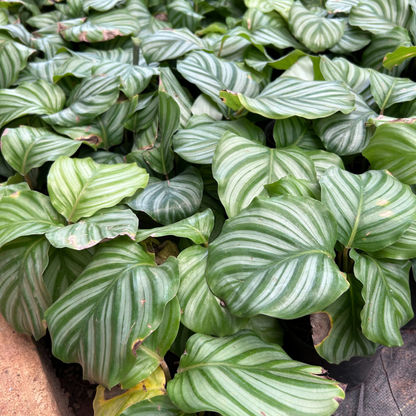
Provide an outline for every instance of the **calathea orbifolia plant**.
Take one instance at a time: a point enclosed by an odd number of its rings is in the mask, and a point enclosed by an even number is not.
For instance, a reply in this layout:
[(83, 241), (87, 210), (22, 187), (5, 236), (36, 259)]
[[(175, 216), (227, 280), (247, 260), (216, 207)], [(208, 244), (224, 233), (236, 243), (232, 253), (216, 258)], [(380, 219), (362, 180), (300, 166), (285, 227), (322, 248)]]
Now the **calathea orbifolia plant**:
[[(400, 328), (413, 317), (409, 286), (410, 259), (416, 258), (416, 200), (411, 187), (416, 184), (414, 155), (416, 147), (416, 85), (413, 79), (416, 3), (412, 0), (283, 0), (279, 1), (251, 0), (154, 0), (69, 0), (55, 3), (45, 0), (20, 0), (0, 3), (0, 123), (1, 127), (0, 190), (0, 312), (17, 331), (40, 338), (50, 331), (54, 355), (63, 361), (81, 363), (85, 378), (99, 384), (94, 402), (95, 416), (218, 414), (226, 416), (332, 415), (345, 395), (342, 385), (324, 375), (322, 368), (290, 359), (291, 351), (284, 343), (281, 323), (304, 317), (310, 319), (316, 352), (331, 364), (373, 354), (379, 346), (401, 346)], [(106, 390), (120, 385), (124, 392), (109, 399)]]

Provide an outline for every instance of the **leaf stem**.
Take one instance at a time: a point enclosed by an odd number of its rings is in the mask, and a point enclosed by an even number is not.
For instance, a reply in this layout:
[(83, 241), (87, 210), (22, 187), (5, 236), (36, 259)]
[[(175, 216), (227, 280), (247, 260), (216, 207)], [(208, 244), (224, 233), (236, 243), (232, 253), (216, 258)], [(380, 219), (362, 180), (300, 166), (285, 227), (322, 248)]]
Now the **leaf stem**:
[(25, 180), (32, 191), (34, 188), (32, 181), (30, 179), (29, 175), (27, 174), (28, 175), (24, 175)]
[(220, 48), (217, 56), (220, 57), (222, 52), (225, 41), (224, 36), (221, 42)]
[(133, 65), (137, 66), (139, 63), (140, 54), (141, 40), (138, 38), (131, 38), (133, 43)]
[(169, 382), (171, 379), (171, 375), (168, 367), (165, 361), (163, 360), (160, 364), (161, 367), (164, 372), (166, 378), (166, 382)]

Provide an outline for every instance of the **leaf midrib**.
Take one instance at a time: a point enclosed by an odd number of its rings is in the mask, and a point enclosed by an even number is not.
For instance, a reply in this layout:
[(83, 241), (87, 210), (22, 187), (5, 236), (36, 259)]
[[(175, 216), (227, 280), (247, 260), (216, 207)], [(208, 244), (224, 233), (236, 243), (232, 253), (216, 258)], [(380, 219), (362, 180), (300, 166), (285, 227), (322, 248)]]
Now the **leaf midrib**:
[(364, 195), (364, 186), (360, 184), (360, 200), (358, 208), (356, 217), (355, 218), (355, 222), (353, 228), (351, 232), (350, 238), (346, 246), (348, 248), (352, 248), (352, 245), (354, 241), (358, 228), (362, 212)]

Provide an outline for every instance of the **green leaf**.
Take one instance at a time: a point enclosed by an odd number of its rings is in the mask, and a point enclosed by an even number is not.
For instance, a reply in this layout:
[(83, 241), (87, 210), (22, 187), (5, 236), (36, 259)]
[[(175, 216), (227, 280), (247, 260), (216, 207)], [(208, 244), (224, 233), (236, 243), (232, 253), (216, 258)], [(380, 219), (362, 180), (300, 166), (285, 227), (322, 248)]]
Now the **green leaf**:
[(123, 389), (133, 388), (133, 387), (153, 373), (164, 360), (165, 355), (174, 341), (179, 329), (181, 313), (181, 309), (177, 296), (167, 303), (164, 311), (163, 318), (160, 324), (156, 330), (144, 340), (136, 350), (136, 361), (131, 371), (121, 383)]
[(389, 70), (391, 70), (395, 67), (400, 65), (408, 59), (414, 58), (416, 55), (416, 46), (400, 46), (393, 52), (387, 53), (383, 61), (383, 66)]
[(104, 11), (108, 11), (112, 9), (118, 4), (122, 2), (121, 0), (83, 0), (82, 5), (84, 12), (88, 13), (90, 8), (91, 9), (95, 9), (94, 10), (103, 12)]
[(62, 156), (51, 167), (48, 178), (48, 189), (51, 201), (55, 208), (66, 217), (68, 221), (75, 222), (81, 218), (92, 217), (98, 210), (111, 207), (119, 203), (123, 198), (133, 195), (138, 189), (146, 186), (148, 179), (148, 175), (144, 169), (138, 168), (136, 164), (127, 164), (105, 165), (98, 164), (90, 158), (82, 159), (72, 159)]
[(44, 312), (51, 305), (51, 298), (43, 281), (42, 276), (48, 263), (49, 242), (42, 236), (20, 238), (0, 248), (0, 260), (2, 267), (0, 274), (0, 310), (2, 315), (11, 326), (18, 332), (33, 335), (36, 340), (40, 339), (46, 332), (46, 327), (42, 321)]
[(23, 191), (18, 191), (11, 195), (2, 197), (0, 201), (0, 247), (9, 242), (23, 236), (36, 235), (43, 234), (49, 230), (56, 229), (62, 226), (64, 220), (55, 210), (50, 201), (49, 197), (34, 191), (27, 190)]
[(203, 182), (198, 170), (193, 167), (188, 167), (186, 170), (172, 179), (162, 181), (155, 178), (150, 178), (148, 186), (142, 191), (140, 191), (126, 203), (135, 211), (143, 211), (156, 221), (164, 225), (168, 225), (184, 219), (196, 213), (201, 203), (203, 187)]
[(211, 164), (214, 154), (215, 149), (223, 134), (228, 131), (245, 138), (265, 144), (265, 136), (262, 130), (250, 122), (246, 119), (242, 119), (234, 121), (216, 121), (194, 116), (194, 123), (186, 128), (178, 131), (173, 137), (173, 146), (175, 152), (188, 162), (200, 164)]
[(298, 179), (292, 176), (293, 175), (288, 175), (273, 183), (264, 186), (267, 192), (270, 197), (277, 197), (282, 195), (307, 196), (319, 200), (321, 199), (321, 192), (320, 187), (318, 183), (302, 179)]
[[(170, 257), (162, 266), (157, 266), (153, 259), (137, 244), (122, 239), (118, 239), (101, 245), (90, 263), (81, 275), (59, 299), (49, 308), (45, 314), (53, 342), (53, 354), (64, 362), (78, 362), (83, 366), (84, 378), (97, 382), (109, 388), (119, 383), (129, 373), (135, 362), (134, 352), (138, 345), (158, 327), (162, 320), (165, 306), (176, 294), (179, 282), (176, 260)], [(111, 362), (111, 366), (102, 366), (102, 362)], [(91, 350), (96, 354), (90, 355)]]
[(416, 125), (396, 121), (392, 123), (386, 123), (379, 126), (371, 139), (368, 147), (363, 151), (363, 155), (369, 160), (373, 169), (387, 169), (394, 176), (402, 182), (409, 185), (416, 183), (416, 165), (414, 156), (416, 151)]
[[(139, 98), (137, 106), (133, 115), (129, 118), (128, 118), (124, 124), (125, 128), (131, 131), (137, 132), (141, 130), (145, 130), (150, 127), (154, 127), (157, 131), (158, 124), (158, 120), (159, 100), (158, 93), (152, 93), (148, 94), (144, 94)], [(152, 140), (151, 144), (155, 144), (154, 143), (156, 139), (156, 134)]]
[(289, 16), (289, 12), (293, 3), (293, 0), (245, 0), (244, 2), (247, 8), (256, 8), (264, 13), (268, 13), (272, 11), (277, 11), (287, 20)]
[(16, 193), (17, 192), (26, 191), (30, 190), (30, 188), (26, 182), (19, 183), (15, 184), (7, 184), (7, 182), (4, 184), (0, 184), (0, 199), (6, 196), (9, 196)]
[(411, 263), (407, 261), (375, 259), (365, 253), (359, 254), (353, 249), (350, 254), (352, 258), (355, 262), (354, 267), (354, 273), (363, 285), (362, 293), (365, 303), (361, 316), (363, 332), (366, 337), (371, 340), (390, 347), (403, 345), (403, 341), (400, 333), (400, 327), (409, 321), (414, 316), (411, 304), (409, 284), (409, 274)]
[(356, 175), (333, 167), (328, 170), (320, 180), (322, 192), (322, 202), (327, 206), (334, 216), (338, 224), (338, 239), (345, 247), (371, 251), (377, 251), (397, 241), (400, 237), (410, 226), (416, 217), (416, 198), (408, 186), (404, 185), (385, 171), (369, 171), (361, 175)]
[[(344, 397), (344, 393), (335, 381), (325, 379), (318, 376), (323, 371), (318, 367), (314, 367), (291, 360), (279, 346), (265, 343), (251, 331), (242, 331), (234, 335), (220, 338), (196, 334), (187, 341), (187, 354), (182, 356), (177, 376), (167, 386), (168, 394), (173, 403), (186, 412), (206, 410), (218, 412), (225, 416), (252, 416), (264, 414), (269, 415), (279, 414), (302, 415), (330, 415), (337, 409), (339, 400)], [(198, 380), (198, 386), (194, 384), (193, 380)], [(290, 392), (286, 389), (291, 386)]]
[(172, 24), (175, 28), (180, 28), (185, 27), (194, 32), (202, 19), (204, 18), (202, 15), (195, 12), (191, 4), (185, 0), (173, 0), (167, 4), (168, 19)]
[(354, 26), (358, 26), (362, 29), (377, 34), (386, 32), (397, 27), (397, 26), (406, 27), (410, 17), (410, 10), (408, 0), (365, 0), (352, 7), (349, 17), (350, 24)]
[(23, 83), (15, 89), (4, 89), (0, 90), (0, 127), (13, 120), (24, 115), (31, 114), (52, 114), (62, 110), (66, 99), (65, 95), (60, 86), (52, 85), (43, 80), (32, 83)]
[(284, 333), (283, 329), (279, 323), (278, 319), (264, 315), (257, 315), (250, 319), (250, 320), (244, 328), (253, 330), (264, 342), (277, 344), (281, 346), (283, 345), (283, 341)]
[(189, 415), (192, 416), (196, 416), (196, 414), (185, 413), (180, 409), (173, 405), (168, 396), (162, 395), (164, 396), (157, 396), (134, 404), (124, 411), (120, 416), (181, 416)]
[(340, 13), (350, 13), (352, 7), (358, 4), (360, 0), (328, 0), (325, 2), (325, 6), (329, 13), (333, 14)]
[(337, 229), (336, 222), (332, 215), (320, 202), (307, 197), (286, 196), (267, 199), (256, 198), (248, 207), (235, 217), (226, 222), (220, 235), (209, 247), (209, 256), (206, 276), (208, 284), (215, 295), (222, 299), (234, 315), (248, 317), (263, 314), (284, 319), (292, 319), (318, 311), (335, 301), (344, 292), (348, 289), (348, 283), (333, 261), (334, 253), (333, 248), (337, 238)]
[[(208, 249), (200, 246), (191, 246), (181, 252), (178, 258), (180, 281), (180, 285), (178, 293), (178, 298), (182, 309), (181, 320), (182, 324), (193, 331), (216, 336), (222, 336), (235, 334), (248, 320), (232, 315), (228, 309), (210, 290), (207, 284), (205, 276), (208, 256)], [(194, 313), (197, 309), (198, 313)]]
[(89, 263), (91, 261), (92, 255), (88, 250), (79, 251), (79, 252), (69, 249), (57, 249), (54, 247), (50, 247), (49, 254), (49, 261), (48, 266), (44, 272), (43, 279), (48, 291), (51, 295), (52, 303), (56, 302), (57, 300), (78, 277)]
[(117, 36), (122, 36), (135, 35), (140, 31), (140, 26), (137, 20), (126, 10), (117, 8), (107, 12), (102, 13), (96, 12), (91, 13), (85, 23), (61, 31), (60, 34), (66, 40), (74, 42), (101, 42), (113, 39)]
[(247, 97), (252, 97), (257, 95), (260, 91), (259, 84), (252, 80), (250, 73), (240, 68), (235, 62), (227, 61), (218, 58), (211, 54), (200, 51), (190, 53), (184, 60), (178, 62), (177, 67), (178, 71), (182, 74), (185, 79), (194, 84), (204, 93), (210, 97), (218, 106), (221, 112), (226, 116), (229, 110), (219, 96), (220, 90), (230, 90), (236, 92), (244, 92)]
[(330, 167), (335, 166), (341, 169), (345, 169), (344, 164), (341, 158), (335, 154), (321, 150), (316, 150), (312, 151), (308, 151), (307, 154), (310, 157), (314, 164), (318, 179), (320, 179), (324, 174)]
[(116, 102), (119, 95), (120, 81), (120, 77), (106, 76), (84, 78), (72, 91), (67, 103), (68, 107), (54, 114), (44, 117), (44, 120), (49, 124), (53, 125), (57, 124), (61, 126), (69, 127), (76, 126), (82, 126), (93, 121), (99, 115), (105, 112)]
[(201, 213), (198, 213), (190, 217), (173, 224), (162, 227), (155, 228), (147, 230), (139, 230), (136, 235), (136, 241), (140, 242), (150, 237), (161, 237), (171, 235), (190, 239), (196, 244), (203, 244), (208, 245), (208, 241), (214, 226), (214, 215), (209, 208)]
[(372, 34), (368, 32), (362, 30), (358, 27), (350, 26), (348, 23), (347, 18), (346, 20), (344, 33), (340, 40), (334, 47), (330, 48), (330, 51), (337, 54), (349, 54), (352, 52), (358, 51), (362, 49), (370, 43), (372, 39)]
[(135, 214), (130, 210), (117, 207), (106, 208), (97, 212), (91, 217), (79, 220), (77, 223), (47, 232), (46, 237), (53, 246), (59, 248), (69, 248), (75, 250), (83, 250), (95, 246), (104, 240), (116, 238), (121, 235), (126, 235), (134, 241), (138, 227), (138, 220)]
[(303, 6), (303, 4), (297, 0), (291, 8), (289, 18), (289, 26), (294, 36), (307, 46), (307, 48), (316, 53), (324, 51), (336, 45), (340, 40), (343, 34), (345, 27), (345, 21), (336, 18), (327, 19), (314, 13)]
[(356, 95), (356, 99), (355, 103), (356, 109), (349, 114), (337, 113), (329, 117), (314, 121), (314, 127), (316, 132), (324, 144), (327, 150), (341, 156), (357, 154), (363, 151), (367, 146), (375, 130), (371, 127), (367, 127), (367, 121), (371, 118), (378, 116), (366, 103), (359, 95)]
[(272, 183), (285, 176), (290, 174), (299, 179), (316, 180), (316, 173), (313, 163), (305, 152), (295, 147), (284, 149), (272, 149), (231, 133), (226, 132), (221, 139), (216, 148), (213, 161), (213, 175), (218, 183), (218, 191), (219, 197), (229, 217), (235, 217), (243, 208), (247, 207), (256, 196), (267, 196), (264, 185)]
[(238, 100), (240, 105), (253, 113), (259, 114), (267, 118), (280, 119), (296, 116), (312, 119), (327, 117), (339, 111), (345, 114), (349, 113), (354, 109), (355, 97), (346, 87), (344, 83), (339, 81), (329, 82), (305, 81), (293, 78), (279, 78), (266, 86), (264, 90), (254, 98), (244, 94), (231, 92), (222, 93), (221, 97), (228, 98), (231, 94)]
[(360, 315), (364, 305), (364, 301), (361, 295), (362, 285), (352, 274), (348, 274), (348, 279), (350, 286), (349, 290), (343, 294), (332, 304), (315, 314), (311, 315), (312, 335), (315, 347), (320, 356), (331, 363), (338, 364), (343, 361), (347, 361), (351, 358), (357, 356), (369, 356), (375, 353), (377, 345), (366, 338), (362, 332)]
[(387, 75), (381, 74), (375, 71), (371, 71), (370, 75), (371, 85), (371, 92), (380, 109), (380, 114), (383, 114), (384, 110), (394, 104), (406, 101), (410, 101), (416, 98), (416, 84), (409, 79), (392, 77)]
[(70, 140), (42, 128), (36, 128), (25, 126), (14, 129), (6, 129), (1, 137), (2, 151), (5, 158), (10, 165), (17, 171), (25, 176), (31, 169), (42, 166), (47, 161), (53, 161), (62, 156), (70, 156), (77, 151), (81, 143)]

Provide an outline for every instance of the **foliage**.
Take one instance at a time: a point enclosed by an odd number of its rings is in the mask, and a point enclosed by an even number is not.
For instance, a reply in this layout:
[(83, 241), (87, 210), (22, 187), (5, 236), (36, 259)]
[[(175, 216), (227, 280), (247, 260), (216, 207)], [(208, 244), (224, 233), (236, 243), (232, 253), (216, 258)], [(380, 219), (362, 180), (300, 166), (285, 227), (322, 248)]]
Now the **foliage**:
[[(221, 414), (225, 416), (332, 415), (345, 395), (339, 383), (326, 377), (321, 368), (292, 360), (284, 348), (284, 332), (278, 321), (307, 317), (317, 353), (332, 364), (373, 354), (380, 343), (389, 347), (403, 345), (399, 329), (413, 317), (409, 286), (410, 260), (416, 263), (416, 80), (414, 76), (416, 45), (416, 0), (108, 0), (4, 0), (0, 2), (0, 264), (0, 312), (16, 331), (42, 338), (49, 329), (54, 355), (63, 361), (81, 363), (85, 378), (99, 384), (94, 403), (95, 414), (116, 416)], [(179, 367), (174, 366), (171, 354), (180, 355)]]

